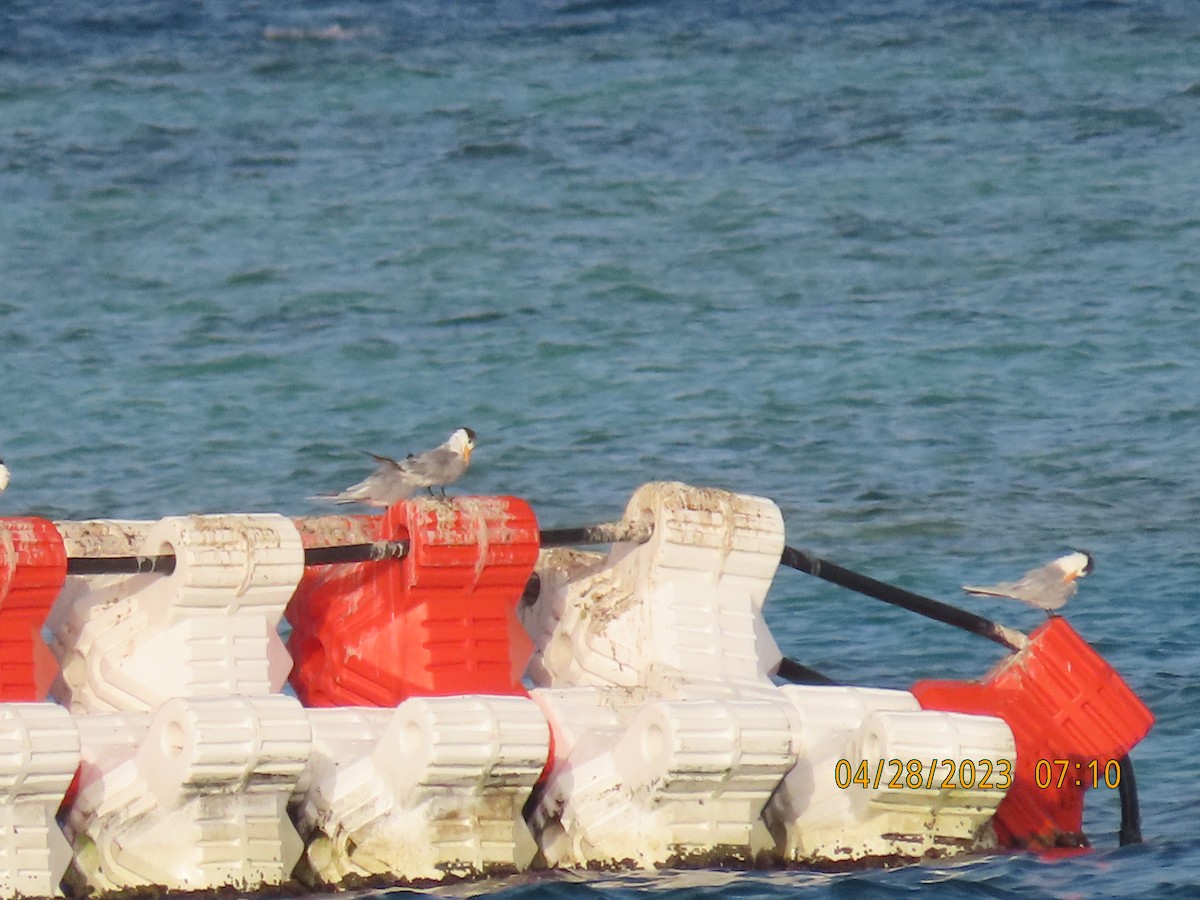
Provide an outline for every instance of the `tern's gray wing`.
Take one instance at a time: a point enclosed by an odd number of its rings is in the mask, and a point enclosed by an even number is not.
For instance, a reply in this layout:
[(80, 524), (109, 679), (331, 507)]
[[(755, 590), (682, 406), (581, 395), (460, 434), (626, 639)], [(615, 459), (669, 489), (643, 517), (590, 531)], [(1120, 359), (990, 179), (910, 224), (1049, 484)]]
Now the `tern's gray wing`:
[(369, 454), (380, 463), (375, 472), (338, 494), (321, 496), (316, 498), (342, 504), (353, 503), (366, 503), (377, 506), (389, 506), (402, 499), (410, 498), (414, 492), (414, 486), (408, 478), (402, 465), (391, 458), (374, 454)]
[(411, 481), (421, 486), (444, 486), (460, 478), (467, 468), (467, 464), (463, 457), (443, 445), (434, 449), (409, 458), (399, 465)]

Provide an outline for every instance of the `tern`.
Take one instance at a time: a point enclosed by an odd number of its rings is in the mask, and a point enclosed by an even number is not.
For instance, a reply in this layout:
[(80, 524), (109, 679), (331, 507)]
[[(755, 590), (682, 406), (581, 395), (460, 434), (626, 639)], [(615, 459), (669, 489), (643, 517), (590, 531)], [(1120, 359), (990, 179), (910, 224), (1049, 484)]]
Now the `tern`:
[(8, 486), (10, 481), (10, 474), (9, 470), (1, 458), (0, 460), (0, 495), (4, 492)]
[(1029, 571), (1016, 582), (1003, 582), (990, 586), (963, 586), (963, 590), (969, 594), (983, 596), (1007, 597), (1044, 610), (1050, 615), (1065, 604), (1076, 592), (1078, 579), (1090, 573), (1094, 567), (1093, 557), (1088, 552), (1074, 551), (1040, 567)]
[(368, 454), (380, 464), (374, 473), (340, 493), (309, 498), (343, 504), (360, 503), (384, 507), (390, 506), (400, 500), (409, 498), (421, 488), (426, 488), (432, 496), (434, 486), (438, 487), (445, 497), (445, 486), (458, 480), (467, 470), (475, 443), (476, 434), (473, 430), (463, 427), (455, 430), (442, 445), (419, 454), (411, 454), (402, 462), (382, 455)]

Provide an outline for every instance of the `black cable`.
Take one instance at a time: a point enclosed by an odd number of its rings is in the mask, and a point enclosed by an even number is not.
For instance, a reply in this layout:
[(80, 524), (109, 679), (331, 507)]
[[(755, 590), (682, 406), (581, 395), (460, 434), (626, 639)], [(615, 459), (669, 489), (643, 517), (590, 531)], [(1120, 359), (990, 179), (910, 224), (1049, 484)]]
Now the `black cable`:
[[(543, 531), (539, 532), (541, 547), (555, 547), (622, 542), (644, 543), (652, 533), (649, 526), (618, 522)], [(144, 556), (137, 555), (104, 557), (70, 557), (67, 561), (67, 574), (80, 576), (115, 574), (170, 574), (175, 570), (176, 560), (174, 553)], [(304, 565), (325, 565), (404, 558), (410, 550), (410, 541), (380, 541), (328, 547), (307, 548), (304, 552)]]
[(776, 674), (781, 678), (792, 683), (806, 685), (823, 685), (830, 686), (840, 684), (815, 670), (787, 657), (782, 658)]
[(1121, 810), (1121, 820), (1119, 836), (1119, 846), (1125, 846), (1142, 843), (1140, 811), (1136, 781), (1130, 756), (1126, 754), (1118, 762), (1120, 777), (1118, 786)]
[[(176, 557), (173, 553), (148, 556), (86, 557), (72, 557), (67, 560), (67, 575), (139, 574), (172, 574), (176, 565)], [(409, 541), (381, 541), (374, 542), (326, 547), (308, 548), (304, 550), (304, 565), (321, 565), (403, 558), (409, 551)]]
[(613, 522), (569, 528), (543, 530), (539, 532), (540, 545), (547, 548), (586, 545), (607, 544), (624, 542), (645, 543), (653, 533), (651, 527), (623, 522)]
[(391, 559), (401, 559), (409, 553), (410, 541), (380, 541), (367, 543), (315, 548), (307, 548), (304, 553), (304, 565), (323, 565)]
[(176, 558), (174, 554), (164, 554), (151, 556), (89, 557), (68, 557), (66, 571), (68, 575), (144, 574), (153, 573), (170, 574), (175, 570)]
[(1027, 642), (1023, 634), (975, 614), (887, 583), (881, 582), (786, 545), (781, 556), (781, 564), (868, 596), (989, 639), (1015, 651), (1021, 650)]

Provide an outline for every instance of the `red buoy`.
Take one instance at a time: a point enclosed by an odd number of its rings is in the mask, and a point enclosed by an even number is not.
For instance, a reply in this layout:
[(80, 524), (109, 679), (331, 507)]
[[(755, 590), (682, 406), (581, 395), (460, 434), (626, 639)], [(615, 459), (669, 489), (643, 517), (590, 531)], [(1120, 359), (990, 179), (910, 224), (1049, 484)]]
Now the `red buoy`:
[(57, 664), (41, 637), (42, 625), (65, 583), (67, 562), (63, 539), (51, 521), (38, 518), (0, 518), (0, 701), (33, 701), (45, 699), (58, 672)]
[(514, 497), (471, 497), (446, 500), (402, 500), (374, 519), (374, 540), (410, 542), (405, 558), (308, 568), (286, 614), (293, 630), (288, 648), (295, 661), (290, 681), (303, 702), (311, 706), (357, 705), (394, 706), (411, 696), (467, 694), (524, 694), (520, 679), (533, 648), (515, 616), (516, 606), (536, 563), (539, 545), (538, 523), (529, 505)]
[(1012, 784), (994, 819), (996, 834), (1003, 847), (1042, 849), (1086, 844), (1082, 826), (1084, 792), (1094, 787), (1116, 788), (1120, 773), (1118, 761), (1149, 732), (1155, 717), (1114, 670), (1060, 617), (1053, 617), (1031, 635), (1028, 647), (1003, 661), (980, 682), (921, 681), (911, 689), (924, 708), (996, 716), (1004, 720), (1013, 732), (1018, 756)]

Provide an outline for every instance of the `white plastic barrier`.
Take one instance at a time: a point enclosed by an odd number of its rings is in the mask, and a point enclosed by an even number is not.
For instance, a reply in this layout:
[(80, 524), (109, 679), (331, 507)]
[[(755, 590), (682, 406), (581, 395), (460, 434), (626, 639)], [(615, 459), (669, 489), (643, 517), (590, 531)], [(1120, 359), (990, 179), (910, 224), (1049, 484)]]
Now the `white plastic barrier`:
[(536, 690), (534, 696), (554, 726), (557, 765), (531, 817), (547, 862), (555, 866), (625, 863), (643, 867), (738, 860), (749, 862), (775, 846), (760, 817), (763, 805), (796, 758), (797, 722), (787, 704), (758, 699), (654, 701), (618, 712), (604, 691), (578, 687), (562, 691)]
[(995, 847), (990, 821), (1015, 771), (1015, 747), (1010, 729), (1001, 719), (923, 710), (908, 692), (875, 689), (795, 686), (782, 689), (803, 720), (805, 737), (802, 756), (772, 798), (763, 814), (787, 860), (807, 862), (882, 859), (917, 859), (930, 854), (943, 856)]
[(559, 865), (632, 863), (643, 867), (695, 860), (747, 859), (769, 850), (794, 860), (819, 861), (947, 854), (992, 846), (989, 821), (1004, 792), (1001, 779), (961, 788), (956, 781), (855, 792), (852, 782), (867, 756), (867, 771), (894, 777), (891, 760), (900, 760), (906, 778), (909, 760), (950, 761), (958, 770), (967, 760), (999, 769), (1013, 754), (1012, 735), (1001, 720), (923, 711), (906, 692), (829, 687), (776, 687), (769, 677), (782, 659), (761, 614), (784, 544), (782, 516), (770, 500), (658, 482), (640, 487), (626, 508), (626, 521), (652, 523), (652, 538), (644, 545), (616, 544), (606, 556), (550, 550), (539, 560), (540, 594), (519, 612), (539, 651), (529, 668), (554, 734), (555, 760), (530, 817), (547, 861)]
[(546, 860), (554, 865), (631, 864), (647, 867), (686, 862), (749, 860), (775, 846), (761, 819), (762, 808), (796, 758), (799, 718), (767, 674), (779, 663), (779, 652), (760, 615), (783, 548), (783, 523), (778, 508), (768, 500), (672, 483), (652, 483), (637, 490), (627, 507), (626, 521), (653, 523), (652, 538), (643, 545), (615, 544), (605, 559), (561, 551), (544, 555), (539, 568), (541, 595), (520, 614), (539, 651), (529, 672), (540, 687), (533, 695), (546, 712), (554, 735), (555, 763), (530, 815)]
[(137, 555), (175, 554), (174, 572), (125, 576), (71, 577), (47, 622), (51, 646), (63, 671), (52, 693), (74, 712), (150, 711), (169, 698), (274, 693), (281, 689), (292, 663), (276, 629), (303, 572), (303, 549), (298, 531), (289, 519), (276, 515), (213, 515), (166, 518), (145, 528), (144, 535), (122, 522), (121, 532), (142, 538)]
[(70, 862), (71, 850), (55, 819), (57, 810), (73, 778), (79, 762), (79, 737), (75, 726), (66, 710), (51, 703), (0, 703), (0, 898), (60, 896), (59, 884)]
[(315, 748), (293, 802), (293, 814), (308, 843), (305, 858), (297, 874), (312, 885), (337, 885), (354, 876), (386, 875), (407, 880), (430, 879), (522, 870), (528, 866), (537, 849), (520, 812), (545, 764), (549, 749), (549, 730), (540, 709), (527, 698), (494, 696), (411, 698), (394, 710), (352, 709), (310, 709)]
[(574, 561), (571, 565), (538, 565), (543, 588), (538, 603), (520, 608), (522, 621), (535, 643), (537, 655), (529, 671), (538, 686), (571, 687), (575, 686), (624, 687), (651, 696), (726, 697), (739, 690), (772, 687), (769, 677), (782, 657), (760, 613), (784, 547), (784, 527), (779, 509), (768, 499), (672, 483), (645, 484), (632, 496), (625, 513), (626, 521), (652, 521), (653, 533), (647, 544), (615, 544), (604, 561), (590, 570)]
[(105, 893), (143, 887), (180, 891), (232, 887), (244, 891), (287, 881), (301, 853), (302, 844), (285, 810), (311, 750), (311, 731), (306, 712), (294, 698), (279, 696), (171, 699), (152, 714), (134, 713), (79, 717), (83, 762), (77, 796), (67, 816), (66, 830), (76, 854), (69, 879), (75, 893)]

